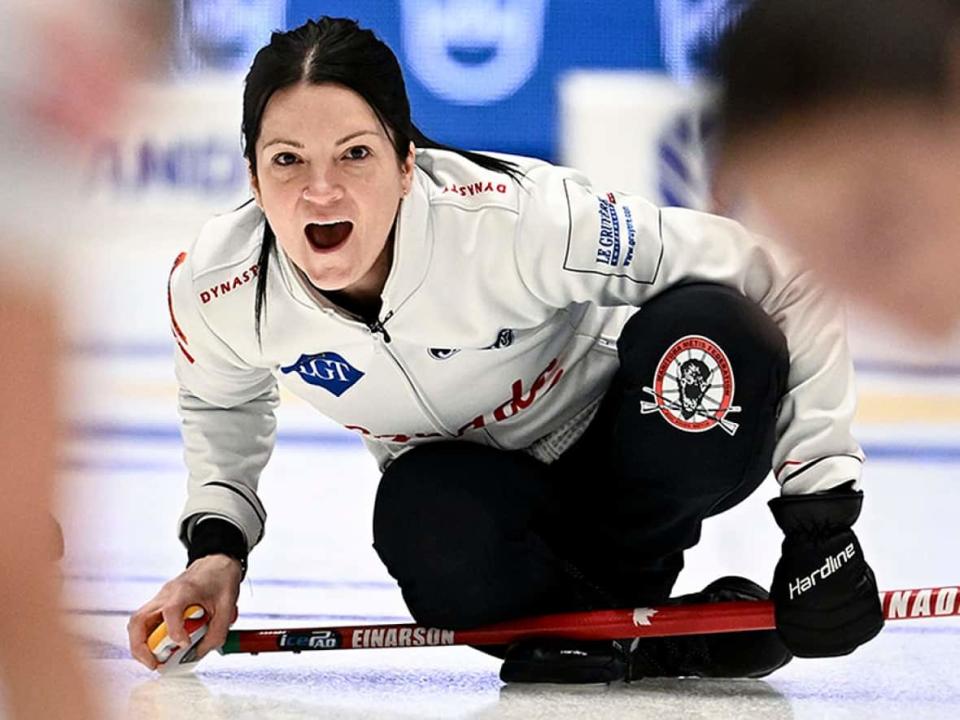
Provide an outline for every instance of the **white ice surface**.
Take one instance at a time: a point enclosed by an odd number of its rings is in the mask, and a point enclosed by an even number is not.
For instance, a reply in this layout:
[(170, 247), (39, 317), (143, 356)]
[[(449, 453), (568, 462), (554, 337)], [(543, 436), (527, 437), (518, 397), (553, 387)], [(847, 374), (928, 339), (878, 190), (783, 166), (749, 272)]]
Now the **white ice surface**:
[[(208, 656), (190, 678), (160, 678), (128, 659), (125, 637), (126, 616), (183, 567), (183, 551), (173, 536), (185, 486), (178, 441), (171, 437), (125, 436), (108, 428), (174, 427), (173, 388), (165, 358), (123, 359), (95, 356), (76, 373), (99, 379), (112, 392), (73, 410), (72, 425), (88, 429), (75, 435), (65, 452), (62, 512), (67, 544), (65, 597), (114, 717), (151, 719), (182, 718), (572, 718), (576, 717), (737, 718), (960, 718), (960, 676), (952, 663), (960, 658), (960, 619), (893, 623), (874, 641), (847, 658), (796, 661), (764, 681), (650, 681), (606, 687), (504, 687), (497, 678), (498, 661), (467, 648), (362, 650), (250, 656)], [(408, 620), (399, 592), (371, 548), (370, 516), (377, 479), (374, 465), (358, 444), (326, 446), (281, 442), (262, 480), (262, 494), (270, 515), (266, 537), (251, 559), (250, 577), (241, 590), (239, 627), (343, 625)], [(868, 464), (864, 480), (869, 497), (858, 530), (882, 586), (889, 589), (958, 583), (956, 508), (957, 463), (881, 461)], [(690, 553), (677, 592), (695, 590), (722, 574), (742, 574), (767, 585), (778, 554), (779, 533), (763, 503), (778, 490), (770, 479), (759, 492), (737, 508), (706, 523), (701, 544)], [(281, 433), (335, 430), (294, 401), (281, 408)], [(873, 442), (901, 440), (897, 426), (866, 427)], [(955, 435), (938, 426), (932, 434), (942, 444)]]

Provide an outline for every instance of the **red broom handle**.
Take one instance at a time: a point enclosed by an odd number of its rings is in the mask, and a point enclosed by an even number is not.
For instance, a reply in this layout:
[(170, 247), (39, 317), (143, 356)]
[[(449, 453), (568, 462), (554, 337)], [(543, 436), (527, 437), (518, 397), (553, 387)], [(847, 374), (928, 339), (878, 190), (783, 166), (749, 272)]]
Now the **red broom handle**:
[[(446, 630), (410, 624), (235, 630), (229, 632), (221, 654), (316, 650), (506, 644), (533, 637), (559, 637), (583, 640), (616, 639), (634, 637), (659, 637), (774, 629), (775, 625), (773, 605), (770, 601), (737, 601), (628, 609), (573, 612), (514, 620), (467, 630)], [(888, 591), (879, 594), (886, 620), (917, 619), (960, 615), (960, 591), (957, 586)]]

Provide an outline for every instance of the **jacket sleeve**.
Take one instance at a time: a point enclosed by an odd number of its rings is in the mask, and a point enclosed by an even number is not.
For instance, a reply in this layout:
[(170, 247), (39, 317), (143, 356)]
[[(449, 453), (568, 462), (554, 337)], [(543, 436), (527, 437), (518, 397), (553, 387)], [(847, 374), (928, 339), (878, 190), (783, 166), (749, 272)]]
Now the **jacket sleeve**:
[(182, 253), (171, 273), (168, 296), (172, 328), (176, 343), (176, 375), (180, 388), (178, 401), (188, 478), (188, 498), (179, 522), (179, 537), (187, 546), (194, 525), (200, 517), (217, 516), (234, 523), (243, 533), (249, 552), (263, 537), (266, 513), (257, 493), (259, 477), (272, 452), (276, 430), (274, 412), (279, 400), (277, 381), (269, 369), (251, 366), (230, 349), (209, 326), (200, 309), (194, 289), (189, 259)]
[(852, 362), (847, 348), (845, 321), (841, 306), (810, 278), (809, 272), (766, 239), (753, 234), (731, 219), (679, 208), (659, 208), (642, 198), (620, 193), (596, 192), (582, 175), (567, 169), (547, 166), (532, 170), (524, 183), (515, 248), (518, 273), (527, 290), (543, 302), (556, 307), (588, 301), (603, 305), (640, 305), (667, 288), (688, 282), (709, 281), (734, 287), (763, 308), (785, 334), (790, 355), (788, 390), (781, 403), (773, 467), (784, 494), (803, 494), (823, 491), (853, 480), (858, 487), (863, 454), (850, 432), (856, 405)]

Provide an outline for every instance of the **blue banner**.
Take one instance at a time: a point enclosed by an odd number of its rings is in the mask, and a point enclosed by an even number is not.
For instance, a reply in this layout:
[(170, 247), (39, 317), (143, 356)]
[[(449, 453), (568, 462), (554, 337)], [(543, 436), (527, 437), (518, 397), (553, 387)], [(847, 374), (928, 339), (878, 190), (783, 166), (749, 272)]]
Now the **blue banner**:
[(268, 41), (271, 29), (296, 27), (308, 19), (324, 15), (350, 17), (376, 32), (396, 53), (404, 69), (414, 120), (427, 135), (441, 142), (466, 148), (503, 151), (554, 159), (556, 153), (557, 83), (562, 74), (573, 69), (642, 69), (667, 71), (682, 80), (699, 73), (717, 36), (745, 0), (481, 0), (182, 0), (177, 66), (182, 75), (220, 70), (234, 72), (248, 67), (256, 50)]

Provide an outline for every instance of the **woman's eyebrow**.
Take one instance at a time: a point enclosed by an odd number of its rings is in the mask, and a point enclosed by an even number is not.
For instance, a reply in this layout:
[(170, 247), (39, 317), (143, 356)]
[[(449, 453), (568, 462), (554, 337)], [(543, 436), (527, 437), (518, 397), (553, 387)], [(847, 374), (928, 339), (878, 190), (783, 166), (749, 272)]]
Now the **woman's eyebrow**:
[(284, 144), (303, 149), (304, 145), (296, 141), (280, 138), (275, 138), (264, 144), (263, 149), (265, 149), (270, 146), (274, 144)]
[(338, 145), (342, 144), (359, 136), (367, 134), (380, 135), (377, 131), (368, 129), (364, 129), (349, 134), (337, 140), (335, 144)]
[[(381, 135), (377, 131), (368, 129), (362, 129), (349, 134), (337, 140), (334, 144), (339, 145), (366, 134)], [(273, 138), (262, 146), (264, 150), (268, 147), (275, 144), (284, 144), (301, 149), (305, 146), (299, 142), (283, 138)]]

